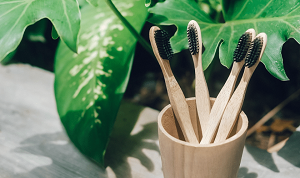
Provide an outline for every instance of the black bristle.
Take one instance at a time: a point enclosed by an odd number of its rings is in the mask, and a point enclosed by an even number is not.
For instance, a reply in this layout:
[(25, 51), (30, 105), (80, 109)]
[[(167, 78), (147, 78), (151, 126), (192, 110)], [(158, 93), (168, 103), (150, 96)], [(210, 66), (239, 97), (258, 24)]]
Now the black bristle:
[(240, 38), (236, 48), (234, 52), (233, 57), (234, 61), (239, 62), (243, 60), (246, 55), (247, 52), (251, 42), (252, 36), (252, 34), (247, 32), (243, 34)]
[(245, 66), (249, 68), (253, 66), (255, 64), (259, 57), (262, 49), (263, 43), (263, 39), (262, 37), (258, 37), (256, 38), (252, 41), (250, 46), (249, 49), (249, 50), (246, 56), (245, 62)]
[(198, 36), (197, 30), (195, 26), (193, 25), (195, 24), (192, 24), (188, 26), (187, 30), (187, 34), (189, 46), (190, 53), (193, 55), (195, 55), (195, 54), (199, 53), (199, 49)]
[(173, 54), (172, 47), (171, 49), (170, 40), (169, 42), (170, 37), (166, 31), (164, 30), (157, 30), (156, 32), (155, 30), (154, 36), (158, 50), (159, 54), (162, 59), (165, 59), (170, 60), (172, 58)]

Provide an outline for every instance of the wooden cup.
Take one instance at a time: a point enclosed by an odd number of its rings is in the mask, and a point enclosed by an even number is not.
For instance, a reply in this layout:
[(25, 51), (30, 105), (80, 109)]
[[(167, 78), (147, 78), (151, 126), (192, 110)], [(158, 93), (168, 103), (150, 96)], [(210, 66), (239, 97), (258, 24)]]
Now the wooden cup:
[[(192, 144), (184, 141), (184, 138), (177, 122), (174, 117), (171, 105), (167, 105), (160, 113), (158, 117), (158, 126), (159, 144), (161, 155), (164, 178), (236, 178), (240, 164), (245, 141), (248, 124), (248, 119), (244, 112), (241, 112), (238, 120), (234, 127), (230, 136), (224, 143), (201, 144)], [(188, 98), (187, 101), (189, 108), (191, 117), (197, 117), (195, 98)], [(211, 98), (211, 104), (212, 106), (215, 99)], [(202, 138), (201, 129), (197, 129), (200, 130), (199, 137)]]

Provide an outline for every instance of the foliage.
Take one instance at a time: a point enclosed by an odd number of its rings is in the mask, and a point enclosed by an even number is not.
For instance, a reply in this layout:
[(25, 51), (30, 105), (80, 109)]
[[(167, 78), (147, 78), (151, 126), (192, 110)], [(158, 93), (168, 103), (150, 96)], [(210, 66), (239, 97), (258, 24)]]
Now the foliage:
[(77, 37), (80, 25), (80, 13), (77, 1), (75, 0), (54, 0), (50, 1), (46, 0), (26, 0), (18, 1), (4, 0), (0, 0), (0, 23), (2, 24), (0, 30), (0, 44), (4, 44), (0, 49), (0, 61), (11, 52), (16, 49), (20, 42), (24, 33), (25, 29), (30, 25), (44, 18), (48, 18), (53, 24), (58, 33), (62, 40), (68, 47), (74, 51), (77, 51), (77, 45), (76, 47)]
[(178, 28), (171, 40), (175, 53), (187, 49), (186, 27), (189, 21), (193, 19), (198, 22), (202, 30), (202, 36), (205, 49), (203, 56), (203, 65), (205, 69), (211, 64), (217, 50), (222, 64), (229, 68), (232, 63), (232, 54), (240, 35), (250, 28), (254, 28), (257, 33), (264, 32), (268, 34), (268, 44), (262, 60), (269, 72), (276, 77), (282, 80), (288, 80), (284, 70), (281, 50), (283, 43), (289, 38), (299, 39), (299, 31), (300, 25), (298, 21), (300, 3), (296, 0), (289, 1), (269, 0), (255, 1), (243, 0), (237, 1), (221, 0), (168, 0), (161, 2), (163, 0), (113, 0), (121, 14), (117, 15), (118, 11), (114, 10), (110, 0), (0, 0), (0, 21), (2, 25), (0, 29), (0, 60), (7, 60), (16, 53), (16, 49), (24, 36), (29, 38), (24, 32), (27, 28), (29, 36), (38, 36), (37, 40), (44, 41), (42, 36), (45, 31), (45, 19), (50, 19), (52, 26), (52, 39), (60, 38), (60, 42), (57, 48), (55, 59), (55, 94), (58, 112), (62, 122), (70, 138), (81, 152), (102, 165), (103, 159), (109, 139), (123, 94), (126, 88), (135, 52), (135, 46), (137, 39), (147, 51), (152, 51), (138, 33), (143, 27), (148, 14), (145, 4), (153, 15), (148, 19), (152, 24), (166, 26), (174, 25)]
[[(58, 46), (55, 58), (55, 64), (54, 68), (55, 74), (55, 94), (57, 105), (57, 109), (63, 124), (70, 138), (80, 151), (97, 162), (103, 165), (103, 159), (108, 141), (123, 94), (126, 88), (129, 77), (137, 39), (130, 33), (141, 30), (146, 20), (148, 12), (144, 5), (144, 1), (132, 0), (115, 0), (116, 6), (123, 16), (122, 17), (129, 21), (133, 28), (129, 31), (125, 25), (121, 22), (108, 5), (112, 1), (85, 0), (55, 0), (51, 1), (41, 0), (26, 0), (20, 1), (0, 0), (0, 22), (5, 25), (0, 30), (0, 40), (1, 44), (5, 44), (0, 49), (0, 59), (5, 59), (6, 63), (16, 52), (16, 48), (20, 43), (23, 36), (27, 38), (35, 37), (39, 36), (40, 42), (45, 42), (42, 36), (45, 32), (46, 23), (45, 18), (49, 19), (53, 25), (51, 34), (53, 39), (60, 37), (61, 41)], [(86, 1), (94, 6), (86, 5)], [(27, 34), (23, 33), (27, 27)]]
[(222, 12), (225, 23), (221, 23), (213, 19), (202, 9), (198, 5), (194, 0), (166, 0), (165, 2), (159, 3), (148, 10), (155, 15), (149, 21), (158, 25), (176, 25), (177, 30), (174, 36), (170, 41), (175, 51), (178, 52), (188, 47), (186, 35), (186, 27), (189, 21), (193, 19), (197, 21), (201, 28), (202, 37), (205, 50), (203, 56), (203, 66), (205, 70), (210, 65), (218, 47), (219, 51), (220, 62), (226, 67), (230, 67), (233, 61), (232, 56), (240, 35), (250, 28), (254, 28), (257, 33), (264, 32), (268, 35), (268, 44), (264, 54), (262, 60), (266, 68), (272, 75), (281, 80), (288, 80), (283, 67), (283, 62), (281, 54), (281, 47), (288, 38), (295, 38), (298, 42), (300, 39), (299, 22), (300, 4), (298, 0), (288, 1), (271, 0), (253, 1), (246, 0), (236, 1), (223, 0), (221, 4), (222, 6)]
[[(82, 14), (81, 28), (79, 36), (78, 54), (74, 54), (64, 43), (60, 43), (56, 56), (55, 69), (55, 93), (57, 104), (59, 114), (69, 136), (75, 145), (85, 154), (100, 163), (103, 163), (103, 157), (121, 100), (126, 88), (130, 73), (136, 40), (117, 17), (113, 13), (107, 5), (102, 0), (97, 8), (90, 6), (86, 6), (81, 10)], [(118, 1), (118, 8), (137, 30), (140, 31), (144, 23), (147, 16), (147, 10), (143, 6), (143, 2), (129, 0), (123, 1)]]

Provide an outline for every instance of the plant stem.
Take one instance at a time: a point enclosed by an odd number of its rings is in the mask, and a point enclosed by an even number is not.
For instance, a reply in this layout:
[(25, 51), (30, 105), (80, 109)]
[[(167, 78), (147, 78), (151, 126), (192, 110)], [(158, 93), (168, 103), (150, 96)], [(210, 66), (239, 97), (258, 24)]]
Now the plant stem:
[(111, 9), (124, 24), (129, 30), (132, 34), (144, 48), (147, 52), (153, 56), (153, 52), (151, 47), (149, 43), (137, 32), (134, 28), (124, 17), (115, 6), (111, 0), (105, 0), (108, 5)]

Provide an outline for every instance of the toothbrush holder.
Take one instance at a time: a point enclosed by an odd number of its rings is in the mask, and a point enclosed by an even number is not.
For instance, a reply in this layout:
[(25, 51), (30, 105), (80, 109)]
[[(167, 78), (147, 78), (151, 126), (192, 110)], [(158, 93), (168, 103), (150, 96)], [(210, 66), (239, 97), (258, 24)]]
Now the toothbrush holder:
[[(245, 113), (242, 110), (229, 138), (224, 143), (198, 144), (192, 144), (185, 141), (182, 133), (172, 111), (171, 105), (167, 105), (158, 115), (158, 126), (159, 144), (161, 155), (164, 178), (236, 178), (239, 168), (245, 143), (248, 124), (248, 119)], [(195, 98), (188, 98), (187, 101), (189, 108), (191, 117), (198, 117), (197, 115)], [(201, 132), (201, 128), (198, 128), (199, 132), (198, 138), (202, 138)], [(215, 99), (211, 97), (211, 105), (213, 105)], [(197, 127), (200, 127), (199, 122)]]

